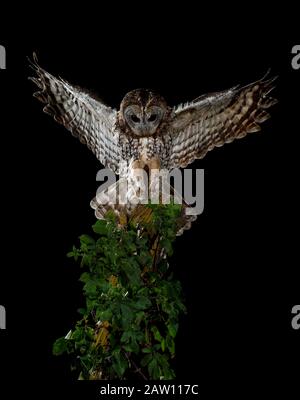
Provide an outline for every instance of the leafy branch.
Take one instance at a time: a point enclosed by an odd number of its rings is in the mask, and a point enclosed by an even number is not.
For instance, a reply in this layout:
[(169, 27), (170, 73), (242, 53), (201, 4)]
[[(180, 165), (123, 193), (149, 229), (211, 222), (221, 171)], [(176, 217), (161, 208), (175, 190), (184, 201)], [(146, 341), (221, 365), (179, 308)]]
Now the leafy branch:
[(60, 338), (54, 343), (53, 352), (56, 356), (67, 352), (71, 360), (71, 367), (77, 371), (80, 379), (96, 380), (101, 379), (127, 379), (134, 376), (144, 379), (171, 379), (176, 377), (171, 365), (175, 354), (175, 339), (178, 328), (178, 320), (180, 313), (186, 311), (181, 299), (181, 286), (179, 281), (174, 280), (166, 258), (172, 254), (172, 244), (176, 236), (176, 223), (180, 214), (180, 205), (149, 205), (144, 207), (133, 218), (120, 226), (113, 215), (109, 215), (107, 220), (98, 220), (93, 227), (94, 236), (84, 235), (80, 236), (80, 247), (74, 247), (68, 255), (78, 261), (84, 270), (80, 278), (84, 285), (83, 289), (86, 300), (86, 307), (79, 310), (81, 318), (67, 336)]

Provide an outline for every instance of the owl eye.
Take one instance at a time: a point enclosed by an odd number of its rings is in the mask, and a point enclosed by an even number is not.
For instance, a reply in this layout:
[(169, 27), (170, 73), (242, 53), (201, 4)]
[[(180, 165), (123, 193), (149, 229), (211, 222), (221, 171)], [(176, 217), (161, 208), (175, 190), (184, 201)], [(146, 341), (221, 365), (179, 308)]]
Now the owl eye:
[(139, 118), (134, 114), (131, 115), (131, 120), (135, 123), (136, 123), (140, 122), (140, 118)]
[(154, 122), (157, 118), (157, 114), (151, 114), (148, 119), (149, 122)]

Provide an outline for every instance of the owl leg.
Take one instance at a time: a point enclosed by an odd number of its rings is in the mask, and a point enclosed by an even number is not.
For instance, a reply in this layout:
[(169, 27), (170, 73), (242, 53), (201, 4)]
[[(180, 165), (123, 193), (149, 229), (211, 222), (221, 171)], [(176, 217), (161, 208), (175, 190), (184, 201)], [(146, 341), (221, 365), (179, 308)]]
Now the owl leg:
[[(158, 157), (154, 157), (147, 161), (147, 166), (149, 178), (149, 194), (151, 198), (151, 201), (155, 203), (161, 203), (160, 179), (160, 174), (161, 174), (160, 170), (161, 164), (160, 160)], [(164, 190), (163, 186), (161, 190)]]
[(138, 159), (138, 160), (133, 161), (131, 165), (131, 168), (134, 169), (144, 169), (145, 165), (145, 162), (142, 160)]
[(160, 159), (156, 157), (151, 158), (148, 162), (147, 160), (147, 165), (149, 169), (150, 172), (150, 174), (152, 169), (160, 170), (161, 164)]
[(145, 171), (146, 163), (141, 159), (132, 161), (131, 168), (129, 178), (129, 182), (128, 195), (129, 201), (135, 204), (140, 203), (143, 198), (143, 196), (147, 195), (148, 189), (148, 177)]

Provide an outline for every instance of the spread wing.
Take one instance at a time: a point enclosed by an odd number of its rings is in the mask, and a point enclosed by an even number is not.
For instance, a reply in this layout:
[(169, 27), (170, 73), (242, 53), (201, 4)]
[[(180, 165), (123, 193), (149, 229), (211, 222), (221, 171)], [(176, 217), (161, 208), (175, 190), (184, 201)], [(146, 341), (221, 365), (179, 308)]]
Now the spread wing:
[(34, 93), (34, 97), (45, 104), (43, 111), (51, 115), (59, 123), (63, 125), (95, 154), (98, 160), (106, 167), (110, 168), (118, 174), (120, 162), (120, 149), (118, 145), (118, 133), (114, 131), (117, 112), (94, 98), (83, 90), (68, 83), (62, 79), (55, 77), (40, 67), (38, 64), (36, 55), (34, 53), (33, 60), (29, 62), (36, 73), (36, 77), (29, 78), (37, 85), (40, 90)]
[(258, 125), (270, 117), (266, 110), (278, 101), (268, 96), (270, 92), (274, 87), (273, 82), (276, 78), (265, 80), (265, 78), (260, 80), (242, 88), (234, 87), (226, 91), (214, 93), (202, 96), (187, 104), (175, 108), (174, 113), (173, 128), (174, 132), (170, 162), (170, 168), (186, 166), (197, 158), (203, 158), (207, 152), (211, 150), (215, 147), (219, 147), (236, 139), (244, 137), (247, 133), (259, 131), (262, 128)]

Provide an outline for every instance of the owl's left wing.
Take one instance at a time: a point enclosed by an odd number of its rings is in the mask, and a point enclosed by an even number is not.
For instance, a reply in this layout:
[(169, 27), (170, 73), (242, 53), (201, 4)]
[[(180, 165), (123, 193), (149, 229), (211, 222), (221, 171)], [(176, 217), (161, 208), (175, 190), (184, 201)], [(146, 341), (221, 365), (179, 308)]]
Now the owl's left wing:
[(172, 124), (173, 133), (172, 148), (169, 163), (169, 168), (184, 167), (196, 159), (203, 158), (207, 152), (211, 150), (215, 147), (219, 147), (236, 139), (244, 137), (247, 133), (260, 131), (260, 124), (271, 116), (265, 110), (277, 103), (277, 100), (267, 96), (274, 87), (273, 82), (276, 78), (265, 80), (264, 78), (260, 80), (242, 88), (234, 87), (226, 91), (214, 93), (202, 96), (187, 104), (174, 108), (174, 118)]
[(120, 150), (118, 143), (118, 133), (114, 130), (117, 114), (116, 110), (112, 109), (93, 97), (82, 89), (72, 85), (60, 78), (57, 78), (40, 67), (34, 54), (33, 61), (29, 60), (33, 69), (36, 73), (36, 77), (29, 78), (38, 86), (39, 90), (33, 94), (36, 98), (45, 104), (43, 111), (51, 115), (59, 123), (63, 125), (76, 137), (91, 150), (102, 164), (107, 167), (118, 173), (121, 159)]

